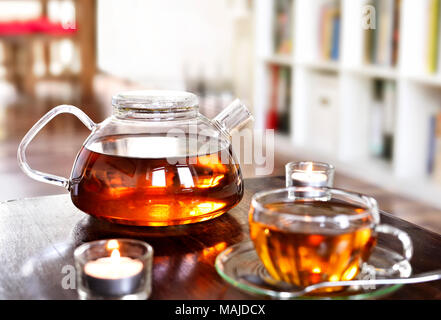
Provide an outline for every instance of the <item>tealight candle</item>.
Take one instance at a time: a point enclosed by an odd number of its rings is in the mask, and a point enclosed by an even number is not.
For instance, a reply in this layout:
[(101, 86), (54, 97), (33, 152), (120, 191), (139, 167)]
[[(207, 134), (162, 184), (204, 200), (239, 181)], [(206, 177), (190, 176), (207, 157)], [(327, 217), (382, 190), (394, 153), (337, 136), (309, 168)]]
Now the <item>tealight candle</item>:
[(75, 257), (76, 263), (80, 276), (78, 283), (78, 291), (81, 298), (88, 299), (144, 299), (149, 296), (151, 289), (151, 268), (153, 252), (152, 248), (147, 244), (141, 241), (126, 239), (114, 239), (97, 241), (84, 244), (75, 250)]
[(89, 287), (96, 292), (103, 295), (118, 296), (133, 293), (138, 286), (141, 279), (141, 272), (143, 268), (142, 262), (138, 259), (134, 259), (127, 257), (121, 257), (118, 249), (113, 249), (111, 256), (102, 258), (86, 263), (84, 269)]
[(295, 186), (304, 187), (308, 186), (313, 187), (332, 187), (333, 183), (334, 171), (334, 166), (325, 163), (313, 162), (292, 162), (287, 164), (286, 165), (286, 186), (288, 187)]

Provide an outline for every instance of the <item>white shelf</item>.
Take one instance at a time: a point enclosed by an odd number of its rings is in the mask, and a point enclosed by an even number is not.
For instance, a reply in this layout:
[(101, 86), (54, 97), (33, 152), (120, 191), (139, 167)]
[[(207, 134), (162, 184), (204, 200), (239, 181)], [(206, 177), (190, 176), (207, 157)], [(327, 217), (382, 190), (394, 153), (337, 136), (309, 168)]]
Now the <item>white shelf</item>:
[(335, 61), (317, 61), (315, 62), (296, 62), (295, 65), (302, 66), (313, 70), (329, 72), (333, 72), (340, 71), (341, 69), (339, 62)]
[[(396, 68), (386, 67), (371, 65), (364, 65), (356, 67), (350, 67), (344, 66), (337, 61), (326, 61), (304, 62), (299, 62), (294, 60), (293, 57), (286, 55), (272, 55), (261, 59), (266, 63), (284, 66), (295, 66), (304, 67), (315, 71), (332, 72), (347, 72), (373, 78), (388, 79), (396, 79), (400, 77), (399, 73)], [(424, 75), (422, 76), (406, 76), (410, 80), (424, 82), (436, 85), (441, 85), (441, 76)]]
[(264, 60), (263, 61), (269, 64), (273, 64), (283, 66), (292, 66), (293, 64), (292, 57), (287, 55), (273, 55), (262, 59)]
[(399, 77), (398, 72), (395, 68), (388, 67), (384, 67), (372, 65), (364, 65), (366, 66), (354, 67), (347, 67), (343, 68), (343, 71), (349, 72), (357, 74), (368, 77), (384, 79), (394, 80), (398, 78)]
[(433, 86), (437, 87), (441, 87), (441, 75), (436, 75), (438, 74), (430, 75), (425, 74), (421, 75), (411, 75), (403, 76), (410, 81), (412, 81), (420, 84)]
[[(400, 42), (396, 67), (365, 65), (363, 59), (364, 31), (360, 25), (360, 13), (366, 0), (340, 0), (341, 12), (340, 61), (322, 61), (318, 52), (318, 23), (320, 7), (325, 0), (294, 0), (294, 26), (293, 53), (287, 56), (275, 55), (272, 50), (273, 5), (275, 0), (255, 0), (255, 11), (256, 56), (261, 58), (255, 60), (254, 98), (256, 126), (259, 130), (264, 128), (269, 92), (268, 86), (270, 74), (269, 64), (292, 67), (291, 120), (291, 133), (289, 137), (276, 135), (276, 145), (278, 150), (285, 150), (288, 154), (333, 163), (341, 172), (381, 186), (387, 189), (428, 203), (441, 208), (441, 185), (434, 183), (426, 173), (430, 116), (441, 109), (441, 74), (427, 74), (425, 62), (426, 30), (425, 1), (402, 0), (400, 19)], [(393, 161), (389, 162), (369, 156), (369, 124), (367, 120), (370, 114), (372, 105), (372, 88), (374, 78), (394, 81), (396, 88), (396, 104)], [(334, 124), (337, 142), (335, 148), (327, 146), (311, 148), (311, 128), (312, 98), (314, 91), (321, 88), (316, 81), (321, 75), (335, 77), (337, 84), (335, 91), (338, 96), (338, 109), (329, 121)]]

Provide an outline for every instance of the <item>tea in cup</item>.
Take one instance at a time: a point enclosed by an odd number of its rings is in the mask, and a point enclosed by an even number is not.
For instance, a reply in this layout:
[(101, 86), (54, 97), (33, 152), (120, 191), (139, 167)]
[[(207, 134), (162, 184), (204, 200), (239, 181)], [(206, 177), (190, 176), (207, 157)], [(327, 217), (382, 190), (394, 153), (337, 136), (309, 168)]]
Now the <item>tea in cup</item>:
[[(405, 232), (388, 225), (381, 225), (377, 203), (373, 198), (337, 189), (305, 187), (292, 187), (258, 193), (253, 197), (249, 216), (250, 230), (250, 235), (258, 255), (271, 277), (277, 280), (303, 287), (326, 281), (339, 281), (352, 280), (359, 274), (363, 264), (367, 262), (377, 243), (377, 236), (379, 232), (395, 235), (402, 242), (404, 251), (404, 259), (409, 260), (413, 252), (411, 240)], [(392, 274), (397, 266), (395, 265), (388, 269), (376, 268), (376, 272), (383, 274)], [(328, 292), (340, 289), (335, 287), (324, 290)]]

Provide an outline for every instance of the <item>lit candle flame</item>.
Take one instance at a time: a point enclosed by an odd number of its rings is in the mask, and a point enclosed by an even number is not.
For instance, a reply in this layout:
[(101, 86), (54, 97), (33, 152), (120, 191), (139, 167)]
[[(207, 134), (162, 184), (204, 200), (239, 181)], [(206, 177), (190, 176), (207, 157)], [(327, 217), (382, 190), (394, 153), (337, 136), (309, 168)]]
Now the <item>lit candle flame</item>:
[(117, 240), (112, 239), (107, 242), (107, 246), (106, 246), (108, 250), (112, 250), (111, 255), (111, 261), (115, 263), (120, 261), (120, 251), (118, 250), (119, 248), (119, 244)]
[(312, 163), (308, 163), (306, 170), (309, 174), (310, 173), (313, 171), (313, 164)]
[(119, 244), (117, 240), (112, 239), (107, 242), (107, 249), (110, 250), (117, 249), (119, 248)]
[(113, 249), (111, 254), (111, 258), (113, 262), (117, 262), (120, 261), (120, 253), (118, 249)]

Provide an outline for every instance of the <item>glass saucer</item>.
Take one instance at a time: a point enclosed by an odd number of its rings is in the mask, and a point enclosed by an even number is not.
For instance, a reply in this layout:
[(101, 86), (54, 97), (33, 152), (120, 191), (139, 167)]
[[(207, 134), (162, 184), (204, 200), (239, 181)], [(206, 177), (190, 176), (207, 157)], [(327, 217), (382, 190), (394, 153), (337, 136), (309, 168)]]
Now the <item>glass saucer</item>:
[[(230, 284), (239, 289), (250, 294), (277, 299), (286, 299), (284, 293), (289, 290), (289, 285), (275, 280), (270, 276), (261, 262), (256, 252), (252, 241), (245, 241), (227, 248), (217, 256), (215, 263), (216, 270), (222, 278)], [(368, 287), (354, 286), (346, 287), (341, 291), (335, 293), (317, 294), (310, 294), (293, 299), (346, 299), (357, 300), (378, 298), (389, 294), (399, 289), (403, 284), (398, 285), (380, 285)], [(370, 266), (374, 266), (378, 268), (389, 267), (404, 258), (401, 255), (379, 244), (375, 248), (368, 262)], [(402, 264), (395, 274), (388, 276), (393, 278), (404, 277), (409, 277), (412, 272), (411, 264), (407, 262)], [(367, 279), (369, 268), (364, 268), (362, 272), (357, 276), (357, 279)]]

